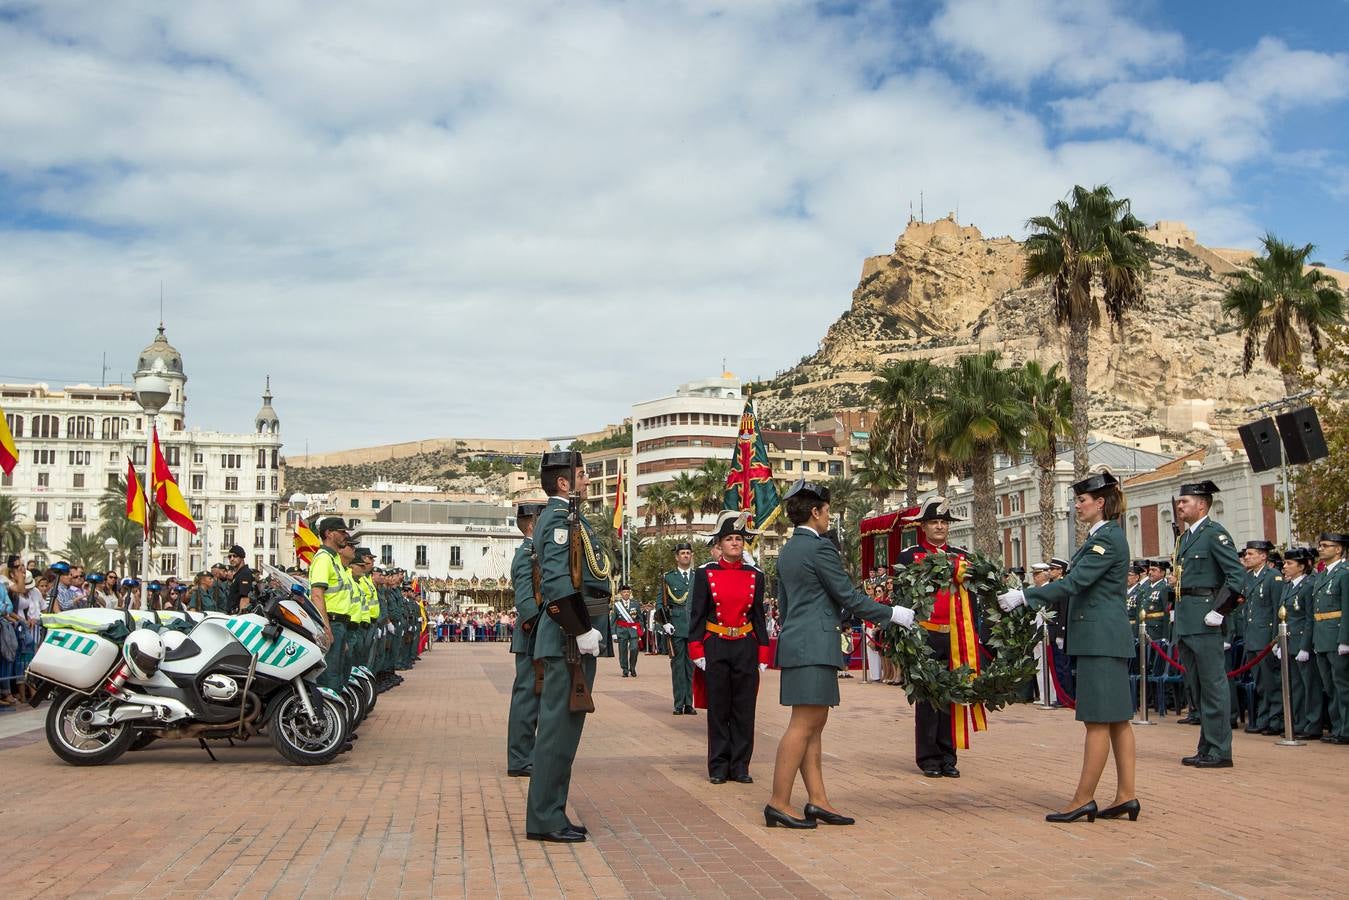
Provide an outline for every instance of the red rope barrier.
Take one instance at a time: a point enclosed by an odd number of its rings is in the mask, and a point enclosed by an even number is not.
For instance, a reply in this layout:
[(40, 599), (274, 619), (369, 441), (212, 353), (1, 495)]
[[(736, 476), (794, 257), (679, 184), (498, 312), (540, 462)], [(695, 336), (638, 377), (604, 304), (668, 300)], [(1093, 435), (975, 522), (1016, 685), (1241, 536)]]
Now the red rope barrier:
[(1045, 661), (1046, 667), (1051, 676), (1057, 699), (1065, 708), (1075, 709), (1075, 699), (1066, 692), (1061, 685), (1054, 664), (1054, 647), (1052, 643), (1045, 641), (1043, 646), (1047, 654)]
[[(1227, 673), (1225, 677), (1234, 678), (1243, 675), (1260, 662), (1271, 652), (1275, 642), (1271, 642), (1252, 659), (1238, 668)], [(1187, 671), (1185, 667), (1166, 653), (1157, 642), (1149, 639), (1149, 643), (1154, 651), (1156, 652), (1172, 666), (1182, 673)]]

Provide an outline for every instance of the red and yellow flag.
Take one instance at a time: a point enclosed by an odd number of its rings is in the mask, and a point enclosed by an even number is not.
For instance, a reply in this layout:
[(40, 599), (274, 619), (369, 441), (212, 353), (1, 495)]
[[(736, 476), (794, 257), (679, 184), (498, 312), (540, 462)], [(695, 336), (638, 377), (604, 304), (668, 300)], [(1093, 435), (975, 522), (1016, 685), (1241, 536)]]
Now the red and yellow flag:
[(152, 479), (156, 504), (173, 523), (193, 534), (197, 533), (197, 528), (191, 515), (189, 506), (184, 499), (163, 455), (155, 427), (153, 435), (154, 465)]
[(143, 487), (134, 467), (132, 460), (128, 458), (126, 510), (126, 515), (128, 519), (141, 525), (144, 533), (148, 535), (149, 528), (145, 497)]
[(302, 516), (296, 520), (294, 539), (294, 546), (297, 560), (307, 566), (312, 562), (313, 554), (321, 547), (321, 542), (317, 536), (309, 527)]
[(623, 469), (623, 462), (620, 458), (619, 462), (615, 501), (612, 523), (615, 532), (621, 539), (623, 530), (624, 494)]
[(18, 460), (18, 453), (13, 437), (2, 409), (0, 409), (0, 469), (6, 475), (12, 474)]

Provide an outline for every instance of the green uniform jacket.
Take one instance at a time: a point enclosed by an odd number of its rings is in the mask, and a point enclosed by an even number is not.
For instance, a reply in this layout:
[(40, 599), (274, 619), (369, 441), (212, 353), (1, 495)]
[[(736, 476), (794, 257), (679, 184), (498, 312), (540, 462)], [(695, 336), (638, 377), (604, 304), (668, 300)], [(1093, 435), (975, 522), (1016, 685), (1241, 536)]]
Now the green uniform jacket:
[(1287, 617), (1289, 653), (1294, 655), (1304, 650), (1310, 653), (1312, 649), (1311, 644), (1313, 599), (1312, 595), (1315, 585), (1315, 573), (1306, 574), (1295, 584), (1289, 580), (1283, 583), (1281, 603), (1286, 609)]
[(841, 644), (841, 624), (844, 611), (877, 625), (889, 625), (893, 609), (873, 600), (852, 584), (843, 568), (839, 554), (832, 544), (810, 529), (798, 526), (780, 552), (777, 567), (779, 586), (779, 610), (782, 625), (778, 640), (777, 663), (778, 667), (827, 666), (841, 669), (845, 662)]
[(1027, 603), (1038, 608), (1066, 600), (1068, 605), (1065, 651), (1070, 656), (1132, 657), (1135, 651), (1132, 631), (1125, 603), (1130, 552), (1123, 530), (1113, 521), (1106, 521), (1091, 534), (1074, 555), (1066, 575), (1041, 587), (1031, 587), (1023, 590)]
[(610, 617), (611, 628), (616, 638), (625, 635), (637, 638), (637, 630), (630, 627), (620, 627), (618, 623), (623, 620), (618, 611), (619, 604), (623, 604), (633, 621), (642, 626), (643, 615), (638, 602), (634, 599), (624, 601), (620, 598), (615, 598)]
[(1156, 583), (1147, 581), (1141, 582), (1142, 587), (1139, 598), (1139, 612), (1146, 624), (1149, 637), (1153, 640), (1166, 639), (1171, 630), (1169, 616), (1173, 600), (1172, 589), (1164, 578)]
[(674, 637), (687, 639), (689, 635), (691, 590), (693, 581), (693, 567), (686, 575), (676, 568), (665, 573), (663, 577), (663, 586), (659, 604), (666, 621), (674, 626)]
[[(1313, 651), (1320, 653), (1336, 653), (1338, 643), (1349, 644), (1349, 565), (1342, 560), (1332, 568), (1317, 574), (1313, 593)], [(1314, 617), (1329, 614), (1339, 611), (1339, 617), (1320, 619)]]
[(1127, 588), (1126, 599), (1126, 611), (1130, 620), (1136, 623), (1138, 619), (1140, 603), (1144, 596), (1144, 589), (1149, 583), (1146, 578), (1140, 578), (1132, 587)]
[(534, 563), (534, 547), (532, 538), (526, 536), (517, 548), (511, 566), (511, 574), (514, 591), (514, 603), (517, 619), (511, 642), (511, 652), (533, 654), (533, 633), (538, 624), (535, 620), (540, 611), (534, 595), (533, 579)]
[[(1187, 529), (1181, 534), (1176, 558), (1179, 565), (1177, 576), (1180, 596), (1177, 602), (1174, 633), (1180, 637), (1209, 633), (1211, 629), (1204, 622), (1204, 617), (1217, 605), (1211, 591), (1225, 585), (1238, 594), (1243, 589), (1246, 572), (1240, 563), (1231, 536), (1221, 524), (1206, 517), (1194, 530)], [(1189, 589), (1205, 589), (1205, 595), (1189, 595)]]
[(1283, 595), (1283, 578), (1272, 569), (1265, 567), (1258, 573), (1248, 574), (1243, 592), (1245, 598), (1245, 649), (1249, 652), (1257, 652), (1265, 648), (1277, 635), (1277, 610)]
[[(569, 537), (567, 526), (568, 503), (565, 497), (551, 497), (535, 524), (535, 546), (541, 573), (541, 596), (545, 607), (550, 601), (570, 596), (576, 592), (571, 581), (568, 553)], [(535, 632), (534, 658), (563, 657), (563, 634), (560, 627), (545, 613), (539, 619)], [(610, 596), (611, 587), (609, 577), (601, 577), (583, 560), (583, 592), (591, 597)], [(612, 644), (608, 612), (591, 617), (591, 625), (606, 637), (601, 655), (612, 656)], [(582, 515), (580, 524), (593, 539), (593, 531)]]

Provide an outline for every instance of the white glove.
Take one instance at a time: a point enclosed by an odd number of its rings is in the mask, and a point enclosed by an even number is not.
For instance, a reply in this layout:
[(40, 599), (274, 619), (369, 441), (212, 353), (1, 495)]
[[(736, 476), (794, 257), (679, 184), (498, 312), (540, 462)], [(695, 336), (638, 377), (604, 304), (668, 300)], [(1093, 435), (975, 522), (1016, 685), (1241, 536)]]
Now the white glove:
[(1299, 663), (1305, 663), (1310, 660), (1310, 656), (1309, 652), (1305, 650), (1300, 650), (1295, 657), (1295, 661)]
[(1349, 656), (1349, 644), (1340, 643), (1337, 647), (1337, 652), (1339, 656)]
[(706, 671), (706, 662), (705, 658), (698, 658), (693, 660), (692, 661), (693, 665), (700, 670)]
[(1000, 607), (1004, 612), (1008, 612), (1026, 603), (1024, 593), (1018, 589), (1012, 589), (998, 596), (997, 600)]
[(673, 624), (666, 623), (662, 627), (662, 631), (667, 635), (673, 635), (675, 630)]
[(769, 664), (763, 663), (758, 663), (758, 669), (760, 673), (761, 673), (767, 670)]
[(1230, 650), (1231, 646), (1231, 642), (1223, 641), (1223, 650), (1225, 651)]
[(1058, 650), (1062, 650), (1064, 647), (1064, 638), (1055, 638), (1055, 644)]
[(1273, 656), (1277, 659), (1281, 659), (1281, 652), (1279, 647), (1277, 644), (1273, 646), (1272, 651)]
[(896, 606), (892, 608), (891, 622), (904, 628), (911, 628), (915, 621), (915, 615), (912, 609), (902, 606)]
[(1175, 619), (1175, 613), (1174, 609), (1169, 611), (1169, 622), (1174, 623)]
[(578, 651), (583, 654), (594, 656), (598, 656), (600, 652), (600, 648), (602, 641), (602, 634), (596, 629), (592, 628), (590, 631), (576, 638)]
[(1224, 617), (1216, 611), (1209, 611), (1204, 618), (1204, 624), (1211, 627), (1220, 627), (1223, 623)]

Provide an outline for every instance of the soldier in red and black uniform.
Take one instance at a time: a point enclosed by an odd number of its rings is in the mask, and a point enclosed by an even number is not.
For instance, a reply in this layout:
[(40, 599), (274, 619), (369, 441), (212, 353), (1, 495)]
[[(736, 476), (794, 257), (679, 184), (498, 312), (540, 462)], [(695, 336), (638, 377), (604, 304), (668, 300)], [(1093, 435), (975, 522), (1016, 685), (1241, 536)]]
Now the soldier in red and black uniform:
[(720, 784), (730, 780), (746, 784), (754, 782), (748, 771), (753, 748), (756, 705), (760, 674), (771, 661), (764, 603), (764, 572), (744, 560), (745, 539), (756, 533), (748, 530), (746, 517), (734, 511), (724, 511), (718, 519), (716, 531), (710, 536), (722, 555), (695, 571), (691, 593), (689, 654), (694, 666), (701, 670), (705, 681), (708, 718), (708, 770), (711, 783)]
[[(959, 777), (949, 708), (939, 712), (926, 702), (919, 702), (915, 708), (915, 745), (917, 765), (927, 777)], [(950, 523), (959, 520), (950, 511), (944, 498), (935, 497), (923, 502), (918, 521), (918, 543), (902, 550), (897, 559), (897, 566), (912, 566), (930, 553), (943, 552), (954, 558), (965, 556), (966, 550), (946, 544)], [(937, 592), (931, 617), (918, 623), (927, 633), (927, 640), (937, 659), (950, 665), (951, 593), (950, 589)]]

